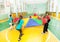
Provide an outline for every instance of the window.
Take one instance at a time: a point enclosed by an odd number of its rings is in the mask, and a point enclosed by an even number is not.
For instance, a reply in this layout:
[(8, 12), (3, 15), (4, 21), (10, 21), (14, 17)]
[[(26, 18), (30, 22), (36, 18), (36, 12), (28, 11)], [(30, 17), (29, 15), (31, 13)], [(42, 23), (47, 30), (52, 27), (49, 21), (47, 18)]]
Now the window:
[(5, 7), (4, 6), (4, 0), (0, 0), (0, 13), (2, 13), (3, 12)]

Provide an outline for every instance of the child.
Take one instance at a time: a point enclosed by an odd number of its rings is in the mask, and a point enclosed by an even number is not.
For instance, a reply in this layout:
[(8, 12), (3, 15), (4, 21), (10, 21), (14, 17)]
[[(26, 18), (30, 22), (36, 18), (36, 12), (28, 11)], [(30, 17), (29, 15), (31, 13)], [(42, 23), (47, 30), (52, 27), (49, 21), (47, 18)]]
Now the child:
[(47, 20), (45, 16), (42, 18), (42, 21), (44, 26), (43, 33), (47, 32), (46, 31), (47, 25)]
[(49, 24), (50, 21), (50, 16), (47, 12), (46, 15), (46, 17), (48, 21)]
[(24, 21), (22, 19), (24, 18), (20, 15), (19, 19), (20, 19), (17, 24), (16, 29), (16, 31), (17, 29), (20, 33), (18, 41), (22, 40), (21, 39), (22, 34), (23, 36), (22, 31), (22, 29)]
[(13, 23), (13, 19), (11, 15), (10, 16), (9, 21), (10, 29), (12, 30)]
[(38, 16), (39, 21), (41, 18), (41, 16)]
[(48, 32), (47, 28), (48, 30), (48, 26), (50, 21), (50, 15), (46, 12), (47, 24), (46, 32)]

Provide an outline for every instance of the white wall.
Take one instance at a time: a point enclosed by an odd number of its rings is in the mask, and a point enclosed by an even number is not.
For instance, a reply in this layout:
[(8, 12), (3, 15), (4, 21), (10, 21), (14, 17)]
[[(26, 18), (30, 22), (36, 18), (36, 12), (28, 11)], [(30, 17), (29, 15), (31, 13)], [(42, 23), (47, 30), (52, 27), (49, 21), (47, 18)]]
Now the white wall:
[[(60, 0), (50, 0), (49, 3), (48, 9), (49, 7), (48, 11), (52, 12), (56, 12), (59, 11), (60, 13)], [(53, 8), (52, 7), (52, 3), (54, 3)]]
[[(26, 9), (25, 9), (26, 7), (25, 7), (26, 4), (41, 4), (41, 3), (46, 3), (47, 2), (47, 0), (26, 0), (24, 1), (24, 0), (16, 0), (16, 4), (15, 4), (15, 0), (10, 0), (11, 4), (13, 4), (13, 7), (14, 7), (13, 12), (17, 12), (17, 11), (21, 12), (22, 11), (23, 12), (23, 11), (26, 11)], [(18, 5), (16, 6), (16, 5)], [(18, 10), (17, 9), (18, 8)], [(16, 7), (17, 7), (17, 8)], [(16, 10), (17, 10), (17, 11)]]
[[(9, 9), (10, 9), (10, 7), (6, 7), (6, 1), (7, 1), (11, 3), (11, 7), (13, 8), (11, 10), (12, 10), (12, 12), (17, 12), (18, 11), (18, 12), (21, 12), (21, 11), (26, 11), (26, 9), (25, 9), (26, 7), (25, 6), (26, 4), (40, 4), (40, 3), (46, 3), (47, 1), (49, 1), (48, 3), (48, 11), (52, 12), (53, 11), (53, 12), (56, 12), (56, 6), (58, 7), (58, 10), (60, 12), (60, 0), (57, 1), (57, 0), (54, 0), (54, 6), (52, 11), (52, 2), (53, 2), (53, 0), (50, 0), (50, 1), (49, 0), (25, 0), (25, 1), (24, 0), (17, 0), (15, 1), (15, 0), (4, 0), (5, 1), (5, 13), (9, 13), (10, 10)], [(59, 2), (57, 3), (57, 2)], [(59, 4), (57, 5), (57, 4)], [(17, 9), (19, 9), (17, 10)]]
[[(32, 4), (30, 5), (35, 4), (39, 4), (46, 3), (48, 1), (46, 0), (0, 0), (0, 2), (3, 1), (4, 1), (4, 3), (5, 9), (1, 12), (0, 13), (0, 19), (8, 18), (10, 14), (10, 9), (13, 13), (22, 12), (24, 11), (25, 12), (30, 10), (26, 10), (26, 5), (28, 4)], [(39, 12), (40, 13), (41, 13), (41, 9), (37, 11)], [(4, 17), (5, 18), (2, 17), (3, 15)], [(7, 3), (7, 4), (6, 5), (6, 3)], [(10, 6), (7, 6), (8, 5)], [(35, 12), (36, 12), (36, 11), (35, 10)], [(1, 15), (1, 13), (2, 13), (2, 14)]]

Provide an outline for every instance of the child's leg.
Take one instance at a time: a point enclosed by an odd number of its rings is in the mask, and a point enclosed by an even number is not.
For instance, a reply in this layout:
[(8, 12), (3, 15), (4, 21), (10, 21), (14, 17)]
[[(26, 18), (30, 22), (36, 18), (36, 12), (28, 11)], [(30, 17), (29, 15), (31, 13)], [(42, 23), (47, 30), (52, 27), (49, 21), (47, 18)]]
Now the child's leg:
[(50, 20), (49, 19), (46, 25), (46, 32), (48, 32), (48, 28)]
[(12, 25), (13, 28), (11, 29), (14, 29), (14, 24), (13, 22)]
[(9, 29), (13, 28), (12, 27), (12, 23), (9, 23), (10, 27)]
[(50, 20), (50, 18), (48, 21), (49, 24)]
[(46, 23), (46, 32), (48, 32), (48, 23)]
[(22, 34), (22, 30), (19, 30), (20, 33), (19, 38), (20, 39), (22, 38), (20, 37), (24, 34)]
[(46, 31), (46, 23), (44, 26), (43, 33), (47, 32)]
[(10, 30), (14, 29), (14, 24), (12, 23), (10, 23)]
[(12, 26), (10, 26), (10, 29), (12, 29)]

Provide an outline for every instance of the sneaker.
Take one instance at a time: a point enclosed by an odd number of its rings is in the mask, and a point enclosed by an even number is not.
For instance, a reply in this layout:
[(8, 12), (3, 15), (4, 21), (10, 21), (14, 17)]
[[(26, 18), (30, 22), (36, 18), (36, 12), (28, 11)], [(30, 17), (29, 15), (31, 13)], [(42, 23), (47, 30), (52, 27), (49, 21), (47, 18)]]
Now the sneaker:
[(22, 35), (24, 35), (23, 33)]
[(46, 34), (44, 33), (43, 33), (41, 34)]
[(21, 39), (18, 39), (19, 42)]
[(46, 32), (48, 32), (47, 30)]
[(48, 33), (48, 31), (45, 32)]

